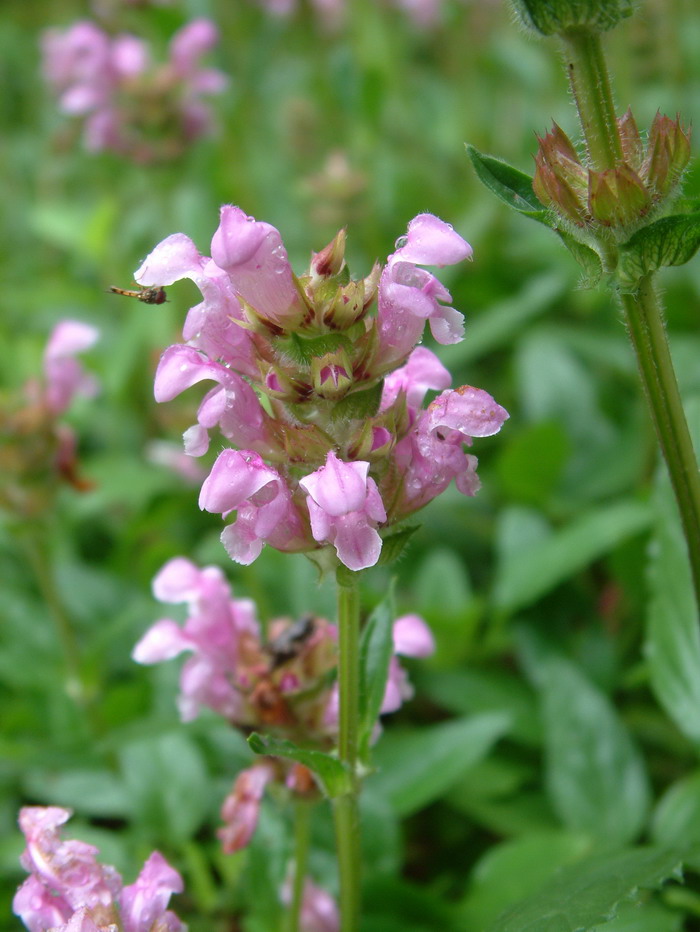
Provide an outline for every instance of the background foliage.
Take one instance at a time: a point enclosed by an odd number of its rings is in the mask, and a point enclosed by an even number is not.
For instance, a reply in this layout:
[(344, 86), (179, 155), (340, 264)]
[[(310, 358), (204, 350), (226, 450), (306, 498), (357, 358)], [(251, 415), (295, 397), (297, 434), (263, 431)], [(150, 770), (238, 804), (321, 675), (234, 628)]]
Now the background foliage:
[[(443, 25), (421, 33), (399, 11), (368, 1), (337, 36), (324, 34), (306, 6), (291, 21), (272, 20), (251, 3), (187, 0), (169, 7), (123, 9), (119, 24), (163, 47), (174, 30), (193, 15), (211, 15), (223, 33), (217, 64), (232, 76), (231, 90), (217, 105), (219, 132), (172, 165), (134, 166), (110, 154), (85, 154), (71, 123), (57, 114), (40, 78), (37, 24), (60, 27), (90, 13), (78, 0), (4, 0), (0, 55), (7, 93), (0, 99), (3, 177), (0, 367), (4, 389), (18, 388), (40, 368), (42, 346), (53, 324), (65, 315), (98, 324), (104, 336), (89, 361), (102, 380), (102, 396), (72, 409), (88, 492), (65, 489), (39, 530), (80, 645), (83, 675), (94, 698), (89, 716), (66, 692), (64, 663), (52, 614), (24, 549), (25, 534), (8, 518), (0, 527), (0, 868), (3, 878), (0, 926), (19, 928), (10, 910), (22, 844), (15, 822), (18, 807), (27, 802), (72, 805), (74, 835), (94, 841), (129, 881), (154, 846), (184, 872), (187, 890), (175, 907), (194, 930), (268, 932), (279, 922), (273, 891), (283, 877), (289, 842), (284, 810), (270, 800), (250, 850), (225, 858), (214, 836), (219, 806), (236, 771), (253, 757), (241, 737), (211, 715), (182, 727), (174, 707), (178, 663), (147, 670), (130, 661), (131, 648), (160, 610), (150, 595), (150, 580), (166, 559), (179, 554), (225, 567), (237, 595), (256, 598), (262, 618), (334, 610), (307, 561), (268, 550), (250, 568), (230, 564), (218, 542), (219, 519), (197, 511), (195, 486), (148, 460), (149, 443), (178, 436), (193, 421), (194, 397), (158, 408), (152, 400), (152, 376), (160, 350), (175, 340), (197, 290), (186, 282), (170, 289), (168, 303), (154, 309), (104, 293), (111, 284), (127, 287), (142, 257), (169, 232), (186, 231), (206, 254), (220, 203), (234, 203), (279, 227), (296, 268), (347, 224), (351, 269), (358, 276), (388, 254), (411, 217), (427, 209), (452, 223), (474, 246), (475, 262), (443, 274), (468, 322), (465, 342), (437, 350), (455, 381), (485, 387), (512, 415), (501, 435), (479, 443), (483, 489), (473, 502), (451, 490), (430, 506), (396, 574), (398, 608), (421, 613), (436, 631), (437, 654), (411, 670), (418, 694), (385, 728), (364, 797), (368, 932), (593, 930), (661, 932), (700, 927), (700, 769), (700, 639), (676, 524), (619, 315), (606, 290), (578, 290), (578, 269), (551, 233), (508, 211), (479, 186), (463, 149), (466, 141), (529, 172), (536, 139), (554, 118), (572, 136), (577, 132), (553, 45), (526, 39), (498, 3), (445, 2)], [(657, 109), (700, 123), (700, 23), (692, 0), (645, 0), (636, 15), (607, 38), (620, 112), (632, 103), (640, 126), (649, 124)], [(674, 359), (687, 399), (700, 394), (700, 263), (663, 273)], [(331, 890), (335, 883), (331, 825), (319, 812), (311, 870)], [(368, 612), (390, 584), (389, 570), (367, 573), (364, 596)], [(700, 198), (700, 172), (689, 171), (685, 194)], [(678, 885), (681, 849), (685, 852), (686, 886)], [(344, 173), (333, 175), (332, 156), (346, 160)]]

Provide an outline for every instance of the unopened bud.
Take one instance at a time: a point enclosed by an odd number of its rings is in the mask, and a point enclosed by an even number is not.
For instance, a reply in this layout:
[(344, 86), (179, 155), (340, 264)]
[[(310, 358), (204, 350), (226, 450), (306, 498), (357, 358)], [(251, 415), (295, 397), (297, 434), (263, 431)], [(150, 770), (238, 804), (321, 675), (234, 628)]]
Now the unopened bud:
[(644, 150), (640, 134), (634, 117), (629, 107), (625, 114), (617, 120), (618, 129), (624, 161), (636, 171), (640, 169), (642, 162)]
[(644, 179), (656, 195), (663, 197), (669, 194), (677, 184), (690, 158), (690, 130), (684, 130), (680, 123), (680, 119), (673, 120), (657, 112), (650, 130), (646, 156), (642, 168)]
[(536, 168), (533, 184), (533, 191), (545, 205), (552, 207), (568, 219), (579, 225), (583, 225), (587, 206), (588, 176), (570, 140), (557, 124), (553, 124), (552, 131), (539, 140), (539, 149), (535, 158)]
[(331, 242), (319, 252), (314, 254), (311, 263), (310, 270), (313, 277), (326, 278), (338, 275), (346, 263), (344, 258), (346, 242), (346, 229), (341, 229)]
[(513, 0), (513, 7), (519, 19), (525, 27), (545, 36), (560, 34), (573, 30), (587, 30), (593, 32), (608, 31), (633, 12), (633, 0)]
[(354, 324), (365, 312), (365, 289), (363, 280), (351, 281), (346, 285), (337, 289), (333, 302), (327, 309), (323, 318), (324, 324), (337, 330), (346, 330)]
[(346, 395), (353, 383), (352, 368), (346, 352), (342, 349), (332, 353), (328, 353), (321, 357), (314, 357), (311, 362), (312, 381), (315, 392), (321, 397), (331, 400), (338, 400)]
[(589, 193), (589, 208), (592, 218), (604, 226), (612, 227), (627, 226), (634, 223), (647, 213), (651, 204), (651, 198), (639, 177), (630, 166), (623, 163), (620, 167), (599, 172), (590, 172)]

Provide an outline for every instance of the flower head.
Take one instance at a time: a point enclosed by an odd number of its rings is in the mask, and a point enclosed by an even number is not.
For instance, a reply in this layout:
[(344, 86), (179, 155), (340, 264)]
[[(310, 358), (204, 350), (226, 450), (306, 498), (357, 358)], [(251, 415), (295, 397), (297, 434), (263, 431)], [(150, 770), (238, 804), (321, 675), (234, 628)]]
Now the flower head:
[(208, 451), (210, 431), (217, 429), (235, 448), (221, 452), (201, 490), (200, 507), (236, 519), (223, 530), (222, 540), (233, 560), (250, 564), (267, 544), (284, 551), (310, 551), (332, 545), (338, 560), (354, 571), (375, 565), (380, 556), (384, 528), (422, 506), (456, 478), (458, 487), (469, 495), (477, 491), (476, 459), (465, 455), (461, 446), (497, 430), (507, 415), (487, 394), (464, 386), (440, 403), (448, 407), (449, 430), (440, 432), (434, 415), (420, 414), (427, 391), (448, 389), (450, 375), (431, 351), (417, 345), (428, 322), (438, 342), (449, 343), (462, 339), (462, 315), (451, 306), (451, 294), (427, 267), (453, 265), (471, 256), (471, 246), (448, 224), (428, 213), (415, 217), (382, 270), (378, 262), (365, 278), (351, 280), (345, 264), (345, 230), (313, 256), (307, 273), (295, 275), (278, 229), (230, 205), (223, 207), (208, 258), (182, 232), (169, 236), (146, 258), (134, 277), (143, 286), (169, 285), (181, 277), (194, 280), (204, 300), (189, 311), (183, 331), (185, 343), (167, 348), (156, 371), (155, 398), (166, 401), (204, 379), (215, 383), (198, 408), (197, 423), (185, 432), (185, 452), (196, 457)]

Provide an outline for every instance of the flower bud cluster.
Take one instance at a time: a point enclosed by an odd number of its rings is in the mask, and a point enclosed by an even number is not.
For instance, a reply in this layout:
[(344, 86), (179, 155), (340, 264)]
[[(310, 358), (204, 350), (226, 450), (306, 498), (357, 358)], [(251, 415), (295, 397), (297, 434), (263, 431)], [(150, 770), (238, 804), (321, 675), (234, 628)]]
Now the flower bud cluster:
[(682, 128), (679, 117), (675, 121), (658, 113), (652, 123), (646, 143), (642, 139), (632, 112), (628, 110), (617, 122), (623, 158), (615, 167), (601, 171), (593, 171), (582, 164), (573, 145), (561, 128), (554, 124), (551, 132), (539, 140), (533, 189), (541, 201), (578, 227), (617, 230), (625, 236), (653, 211), (674, 195), (690, 156), (690, 130)]
[[(210, 429), (216, 428), (233, 446), (221, 452), (201, 490), (199, 507), (225, 517), (236, 512), (236, 521), (226, 527), (221, 538), (231, 558), (247, 565), (258, 556), (265, 542), (283, 551), (309, 551), (332, 544), (340, 561), (354, 571), (376, 564), (383, 544), (379, 531), (413, 513), (445, 489), (454, 477), (458, 490), (470, 496), (477, 490), (476, 459), (464, 453), (463, 445), (497, 432), (508, 414), (486, 392), (467, 386), (449, 391), (450, 375), (430, 350), (417, 346), (427, 321), (436, 340), (444, 345), (460, 341), (463, 333), (462, 315), (451, 307), (451, 294), (424, 265), (449, 266), (471, 256), (471, 248), (449, 225), (427, 213), (415, 217), (382, 270), (378, 263), (364, 279), (351, 280), (344, 261), (345, 231), (313, 257), (306, 274), (294, 275), (279, 233), (271, 224), (254, 220), (237, 207), (225, 206), (211, 244), (211, 258), (201, 255), (187, 235), (174, 233), (155, 248), (134, 276), (141, 285), (168, 285), (184, 277), (194, 280), (204, 300), (190, 310), (182, 333), (187, 342), (165, 350), (155, 378), (155, 399), (166, 402), (202, 379), (217, 383), (199, 405), (197, 423), (185, 432), (185, 450), (196, 457), (208, 450)], [(421, 406), (428, 390), (443, 392), (425, 410)]]
[(88, 486), (78, 475), (75, 437), (71, 428), (60, 419), (76, 397), (96, 395), (98, 388), (97, 379), (85, 371), (76, 357), (78, 353), (88, 350), (97, 341), (99, 334), (96, 328), (76, 320), (63, 320), (54, 329), (46, 345), (43, 360), (43, 379), (33, 379), (25, 385), (23, 394), (2, 399), (0, 410), (0, 463), (0, 506), (25, 519), (44, 512), (48, 504), (47, 497), (53, 494), (58, 481), (67, 481), (80, 491)]
[(116, 932), (185, 932), (185, 927), (174, 913), (167, 908), (171, 894), (182, 892), (182, 878), (156, 850), (151, 854), (135, 882), (125, 887), (116, 868), (101, 864), (95, 859), (99, 851), (93, 846), (77, 840), (62, 840), (60, 833), (61, 827), (72, 815), (68, 809), (52, 807), (25, 807), (20, 811), (19, 822), (26, 839), (27, 846), (20, 859), (23, 867), (31, 874), (14, 896), (13, 909), (31, 932)]
[[(337, 729), (337, 684), (333, 681), (337, 662), (336, 627), (324, 619), (310, 616), (299, 620), (279, 619), (270, 622), (264, 638), (252, 600), (232, 598), (231, 589), (219, 567), (200, 568), (181, 556), (168, 562), (154, 579), (153, 588), (157, 600), (171, 604), (186, 603), (189, 614), (183, 628), (170, 618), (157, 621), (137, 644), (132, 655), (137, 662), (151, 664), (170, 659), (183, 652), (192, 653), (182, 668), (178, 705), (183, 721), (194, 720), (201, 708), (207, 706), (243, 730), (262, 729), (277, 736), (325, 749), (332, 747)], [(396, 654), (418, 657), (431, 654), (434, 646), (431, 633), (420, 617), (408, 614), (394, 623), (394, 645)], [(394, 656), (381, 712), (394, 712), (412, 693), (404, 672)]]
[(203, 98), (220, 92), (227, 86), (227, 78), (221, 71), (202, 67), (199, 60), (218, 42), (218, 31), (210, 20), (198, 19), (187, 24), (174, 35), (170, 43), (168, 60), (162, 65), (154, 65), (147, 42), (128, 33), (112, 37), (91, 21), (79, 21), (66, 30), (48, 29), (42, 36), (43, 70), (45, 79), (57, 97), (60, 111), (82, 119), (84, 144), (89, 151), (111, 150), (141, 163), (177, 157), (192, 140), (211, 130), (211, 113)]

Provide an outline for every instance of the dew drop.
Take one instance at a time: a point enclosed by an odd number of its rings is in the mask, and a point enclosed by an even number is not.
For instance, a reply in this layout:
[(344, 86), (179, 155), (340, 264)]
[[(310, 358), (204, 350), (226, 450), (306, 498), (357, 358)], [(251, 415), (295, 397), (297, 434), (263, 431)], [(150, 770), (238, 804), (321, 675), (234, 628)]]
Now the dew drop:
[(400, 249), (406, 246), (408, 242), (408, 236), (405, 235), (398, 238), (395, 242), (395, 248)]

